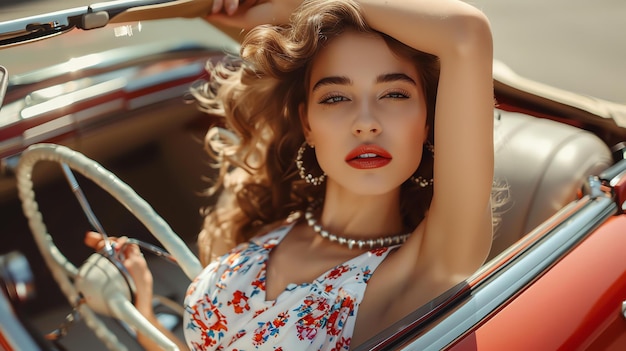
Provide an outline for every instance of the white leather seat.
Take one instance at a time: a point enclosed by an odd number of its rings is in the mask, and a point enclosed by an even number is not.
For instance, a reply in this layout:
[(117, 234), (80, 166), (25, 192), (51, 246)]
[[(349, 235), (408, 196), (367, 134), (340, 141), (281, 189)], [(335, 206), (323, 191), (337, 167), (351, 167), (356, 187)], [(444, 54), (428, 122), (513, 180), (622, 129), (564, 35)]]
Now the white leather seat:
[(577, 193), (589, 175), (598, 174), (612, 163), (611, 151), (600, 138), (590, 132), (568, 125), (519, 113), (496, 110), (495, 145), (495, 179), (508, 185), (509, 197), (508, 202), (502, 207), (500, 215), (501, 222), (496, 230), (490, 258), (501, 252), (577, 197)]

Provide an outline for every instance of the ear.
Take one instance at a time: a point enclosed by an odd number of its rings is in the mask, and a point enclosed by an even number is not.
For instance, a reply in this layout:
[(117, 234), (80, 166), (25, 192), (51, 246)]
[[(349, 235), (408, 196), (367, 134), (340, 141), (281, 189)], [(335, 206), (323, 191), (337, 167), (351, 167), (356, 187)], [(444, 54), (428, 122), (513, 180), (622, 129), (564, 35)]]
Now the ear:
[(310, 124), (309, 126), (307, 111), (305, 103), (300, 103), (298, 109), (300, 122), (305, 139), (309, 145), (314, 145), (311, 139), (311, 135)]

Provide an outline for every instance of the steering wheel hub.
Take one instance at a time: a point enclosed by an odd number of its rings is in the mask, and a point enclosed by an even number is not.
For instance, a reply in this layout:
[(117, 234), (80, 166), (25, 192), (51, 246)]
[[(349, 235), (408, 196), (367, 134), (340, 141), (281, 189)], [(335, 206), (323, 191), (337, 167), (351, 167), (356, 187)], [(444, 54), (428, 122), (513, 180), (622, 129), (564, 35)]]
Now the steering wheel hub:
[(75, 279), (75, 285), (83, 300), (91, 309), (100, 314), (108, 316), (114, 316), (109, 307), (109, 301), (112, 295), (117, 294), (123, 296), (126, 300), (131, 301), (134, 295), (132, 287), (132, 281), (128, 280), (127, 275), (122, 273), (119, 267), (120, 262), (115, 263), (110, 259), (98, 253), (93, 253), (80, 268)]

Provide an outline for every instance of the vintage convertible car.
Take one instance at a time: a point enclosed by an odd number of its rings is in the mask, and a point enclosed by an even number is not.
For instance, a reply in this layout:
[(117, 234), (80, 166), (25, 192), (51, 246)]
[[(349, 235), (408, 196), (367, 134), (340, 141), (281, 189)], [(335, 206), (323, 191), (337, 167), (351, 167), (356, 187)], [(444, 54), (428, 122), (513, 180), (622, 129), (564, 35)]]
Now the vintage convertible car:
[[(129, 0), (110, 2), (0, 22), (0, 221), (2, 225), (0, 253), (0, 350), (140, 350), (133, 336), (137, 328), (151, 332), (133, 311), (127, 280), (114, 266), (81, 244), (84, 231), (101, 227), (95, 213), (109, 233), (125, 233), (141, 240), (155, 278), (155, 305), (162, 322), (181, 335), (180, 305), (186, 286), (201, 267), (195, 257), (195, 238), (203, 220), (198, 210), (211, 204), (201, 194), (212, 172), (201, 141), (214, 120), (185, 102), (188, 87), (204, 76), (204, 63), (237, 52), (238, 42), (201, 18), (211, 2), (191, 0)], [(509, 193), (488, 262), (474, 275), (356, 348), (360, 350), (557, 350), (626, 350), (626, 214), (626, 106), (569, 92), (519, 77), (502, 63), (494, 61), (496, 177)], [(173, 26), (185, 35), (167, 35)], [(152, 247), (160, 242), (170, 254)], [(180, 267), (166, 262), (172, 254)], [(167, 350), (172, 345), (155, 335)]]

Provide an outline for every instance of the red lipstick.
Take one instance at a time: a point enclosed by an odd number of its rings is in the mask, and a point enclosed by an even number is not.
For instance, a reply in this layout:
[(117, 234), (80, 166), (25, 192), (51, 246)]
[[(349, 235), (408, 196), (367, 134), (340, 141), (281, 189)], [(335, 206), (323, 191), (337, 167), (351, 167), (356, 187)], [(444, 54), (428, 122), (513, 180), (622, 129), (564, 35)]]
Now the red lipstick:
[(352, 167), (359, 169), (370, 169), (382, 167), (388, 164), (392, 158), (391, 154), (381, 147), (373, 144), (363, 144), (354, 149), (346, 155), (345, 161)]

